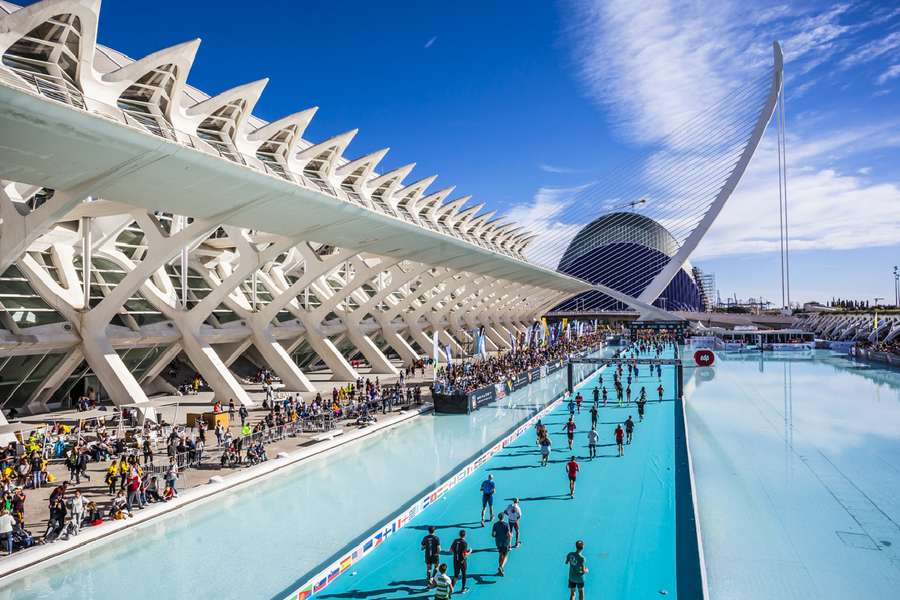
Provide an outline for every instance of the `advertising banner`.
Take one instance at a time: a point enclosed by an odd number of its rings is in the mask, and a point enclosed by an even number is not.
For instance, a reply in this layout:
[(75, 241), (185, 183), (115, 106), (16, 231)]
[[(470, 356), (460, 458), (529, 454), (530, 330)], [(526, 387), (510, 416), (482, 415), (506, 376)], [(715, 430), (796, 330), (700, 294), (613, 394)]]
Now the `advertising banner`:
[(495, 386), (491, 385), (471, 392), (468, 395), (469, 401), (469, 405), (473, 411), (474, 410), (489, 403), (494, 401), (496, 399)]

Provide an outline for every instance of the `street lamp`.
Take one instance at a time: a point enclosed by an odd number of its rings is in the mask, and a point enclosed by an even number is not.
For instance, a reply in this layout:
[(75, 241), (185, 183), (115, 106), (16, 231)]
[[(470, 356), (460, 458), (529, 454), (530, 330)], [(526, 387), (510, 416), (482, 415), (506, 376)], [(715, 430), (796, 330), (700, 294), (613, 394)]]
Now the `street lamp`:
[(900, 309), (900, 268), (896, 264), (893, 268), (893, 273), (895, 284), (895, 307)]

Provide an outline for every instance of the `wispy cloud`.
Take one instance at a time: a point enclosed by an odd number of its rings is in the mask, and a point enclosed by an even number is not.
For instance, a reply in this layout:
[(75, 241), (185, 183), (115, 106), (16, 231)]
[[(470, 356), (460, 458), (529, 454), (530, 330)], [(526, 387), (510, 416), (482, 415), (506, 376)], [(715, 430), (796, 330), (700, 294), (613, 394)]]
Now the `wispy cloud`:
[[(857, 128), (835, 135), (811, 138), (801, 142), (795, 137), (789, 139), (788, 184), (788, 213), (792, 250), (841, 250), (897, 244), (900, 227), (900, 185), (889, 182), (873, 182), (868, 177), (872, 167), (863, 167), (854, 174), (843, 173), (837, 168), (822, 165), (836, 162), (845, 155), (835, 153), (839, 151), (851, 156), (897, 145), (890, 135), (874, 136), (870, 128)], [(755, 160), (731, 201), (727, 204), (693, 256), (699, 259), (729, 255), (779, 252), (779, 232), (777, 158), (773, 140), (771, 135), (760, 148)]]
[(424, 44), (424, 48), (427, 49), (431, 47), (437, 40), (438, 38), (437, 36), (433, 36)]
[(875, 40), (864, 45), (843, 59), (840, 64), (845, 67), (850, 67), (869, 62), (882, 57), (900, 49), (900, 32), (894, 32), (881, 39)]
[(570, 174), (580, 172), (576, 169), (567, 167), (548, 164), (544, 163), (540, 163), (538, 166), (539, 169), (544, 172), (556, 174)]
[(877, 84), (882, 85), (888, 81), (895, 78), (900, 77), (900, 64), (892, 65), (877, 78)]
[[(678, 188), (675, 174), (704, 168), (693, 163), (691, 148), (672, 146), (670, 134), (691, 116), (728, 96), (731, 91), (771, 64), (771, 50), (765, 40), (782, 38), (786, 61), (790, 107), (828, 74), (824, 66), (849, 67), (886, 59), (900, 46), (900, 33), (888, 33), (871, 42), (859, 43), (860, 31), (870, 35), (874, 25), (893, 18), (894, 12), (867, 13), (852, 4), (837, 4), (824, 8), (794, 9), (788, 3), (761, 5), (756, 22), (748, 21), (745, 4), (736, 0), (700, 4), (687, 0), (648, 0), (638, 3), (628, 0), (593, 1), (572, 6), (578, 73), (589, 96), (612, 114), (611, 120), (627, 140), (651, 146), (644, 172), (670, 186), (667, 202), (676, 203), (690, 191)], [(846, 159), (896, 144), (900, 128), (897, 123), (874, 122), (871, 126), (848, 127), (837, 118), (834, 131), (821, 125), (804, 128), (794, 117), (789, 132), (791, 229), (794, 249), (838, 249), (897, 244), (900, 227), (900, 185), (887, 181), (874, 182), (853, 167), (841, 168)], [(695, 255), (699, 257), (778, 251), (778, 176), (773, 137), (768, 135), (749, 170)], [(883, 83), (900, 75), (891, 67), (882, 73)], [(684, 156), (687, 163), (663, 162), (670, 155)], [(654, 216), (667, 224), (665, 213)], [(657, 190), (656, 198), (667, 198)]]
[(510, 220), (522, 226), (531, 232), (540, 233), (539, 237), (526, 249), (526, 257), (541, 265), (555, 268), (570, 241), (585, 224), (580, 222), (572, 223), (566, 216), (567, 211), (572, 205), (577, 195), (593, 184), (589, 183), (583, 185), (563, 188), (555, 187), (543, 187), (538, 189), (530, 203), (515, 206), (509, 210), (505, 216)]

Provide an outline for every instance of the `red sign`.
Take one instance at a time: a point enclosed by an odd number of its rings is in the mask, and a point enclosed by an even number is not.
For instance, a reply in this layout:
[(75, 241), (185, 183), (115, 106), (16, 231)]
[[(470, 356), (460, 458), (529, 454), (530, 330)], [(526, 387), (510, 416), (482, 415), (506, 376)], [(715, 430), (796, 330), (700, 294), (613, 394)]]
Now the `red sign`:
[(704, 367), (708, 367), (713, 365), (715, 361), (715, 356), (713, 351), (708, 349), (699, 349), (694, 354), (694, 359), (697, 366)]

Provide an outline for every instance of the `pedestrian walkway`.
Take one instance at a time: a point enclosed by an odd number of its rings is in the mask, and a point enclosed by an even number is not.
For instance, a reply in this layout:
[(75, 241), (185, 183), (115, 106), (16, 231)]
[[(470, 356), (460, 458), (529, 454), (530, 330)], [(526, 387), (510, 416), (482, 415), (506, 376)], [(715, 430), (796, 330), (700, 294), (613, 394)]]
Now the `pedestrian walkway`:
[[(425, 588), (425, 567), (420, 542), (430, 525), (436, 526), (442, 549), (441, 560), (453, 570), (449, 548), (461, 528), (466, 530), (470, 548), (468, 598), (567, 598), (567, 567), (562, 563), (578, 539), (584, 539), (587, 567), (585, 598), (643, 598), (676, 597), (674, 435), (673, 366), (663, 367), (662, 382), (667, 391), (663, 403), (656, 402), (658, 380), (645, 369), (632, 387), (636, 397), (642, 385), (647, 388), (648, 401), (644, 423), (639, 421), (635, 405), (620, 407), (613, 401), (600, 408), (599, 424), (600, 442), (597, 458), (589, 461), (587, 443), (594, 376), (580, 388), (585, 399), (577, 419), (574, 452), (580, 465), (575, 498), (569, 498), (565, 465), (571, 456), (563, 428), (569, 413), (564, 402), (544, 420), (550, 432), (553, 445), (549, 466), (541, 467), (534, 431), (528, 431), (389, 539), (369, 557), (318, 594), (315, 598), (422, 599), (435, 597), (433, 591)], [(491, 534), (491, 524), (480, 527), (481, 482), (491, 473), (497, 485), (494, 504), (496, 514), (518, 496), (522, 508), (521, 547), (512, 550), (503, 577), (496, 576), (498, 555)], [(633, 442), (625, 447), (624, 457), (618, 459), (613, 430), (631, 414), (636, 423)], [(612, 388), (610, 369), (604, 375), (604, 384)]]

